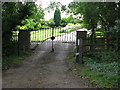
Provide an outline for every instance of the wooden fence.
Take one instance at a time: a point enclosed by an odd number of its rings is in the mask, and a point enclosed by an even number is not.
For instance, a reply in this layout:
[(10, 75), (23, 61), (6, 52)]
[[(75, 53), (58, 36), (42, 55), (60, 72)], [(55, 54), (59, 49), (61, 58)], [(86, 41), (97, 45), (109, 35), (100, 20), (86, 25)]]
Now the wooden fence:
[(98, 51), (104, 51), (115, 47), (114, 42), (113, 44), (114, 40), (117, 40), (115, 38), (111, 38), (111, 34), (109, 33), (103, 34), (105, 33), (96, 33), (96, 37), (95, 38), (91, 38), (91, 36), (87, 34), (87, 31), (77, 31), (76, 48), (77, 46), (76, 57), (76, 62), (81, 63), (82, 63), (82, 58), (84, 54), (85, 53), (89, 51), (95, 52)]

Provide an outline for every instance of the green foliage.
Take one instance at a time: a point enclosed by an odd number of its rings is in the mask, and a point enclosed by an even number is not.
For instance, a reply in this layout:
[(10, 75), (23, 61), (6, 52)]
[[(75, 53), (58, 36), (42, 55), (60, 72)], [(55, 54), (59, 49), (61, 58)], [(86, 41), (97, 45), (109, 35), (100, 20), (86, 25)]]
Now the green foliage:
[(53, 1), (52, 0), (46, 9), (45, 7), (45, 11), (49, 11), (48, 12), (55, 10), (56, 7), (60, 7), (59, 8), (62, 12), (67, 11), (68, 11), (67, 8), (67, 6), (66, 5), (62, 5), (62, 3)]
[(120, 87), (118, 85), (118, 81), (120, 78), (118, 74), (119, 69), (120, 70), (118, 62), (119, 62), (120, 58), (119, 53), (110, 51), (111, 52), (101, 52), (93, 53), (89, 53), (86, 55), (85, 56), (83, 59), (83, 60), (85, 64), (85, 66), (89, 67), (85, 70), (82, 70), (82, 73), (83, 75), (88, 77), (88, 78), (91, 82), (96, 84), (100, 86), (98, 87), (112, 88), (116, 88)]
[(67, 9), (66, 5), (62, 5), (61, 10), (62, 11), (66, 11)]
[(66, 26), (68, 23), (68, 18), (65, 17), (61, 19), (61, 26)]
[(49, 24), (50, 26), (55, 25), (55, 23), (53, 19), (50, 19)]
[(49, 26), (43, 25), (39, 28), (41, 28), (46, 29), (44, 28), (49, 28)]
[(21, 61), (25, 59), (25, 57), (26, 57), (32, 53), (30, 50), (29, 52), (23, 51), (25, 52), (21, 51), (20, 54), (20, 56), (14, 55), (12, 55), (8, 57), (3, 57), (2, 66), (3, 71), (4, 70), (9, 68), (10, 67), (20, 63)]
[(65, 26), (67, 27), (62, 28), (60, 32), (61, 33), (68, 33), (77, 29), (80, 28), (80, 25), (75, 25), (70, 23)]
[(71, 14), (68, 18), (68, 22), (70, 23), (74, 23), (74, 19), (72, 15)]
[[(104, 33), (105, 31), (114, 33), (111, 38), (113, 37), (114, 38), (115, 36), (116, 40), (115, 42), (114, 42), (116, 46), (116, 49), (119, 50), (120, 50), (119, 43), (118, 44), (119, 40), (120, 39), (118, 39), (120, 35), (116, 32), (118, 31), (113, 28), (116, 26), (116, 20), (119, 20), (120, 6), (120, 2), (116, 3), (116, 2), (109, 3), (109, 2), (100, 3), (102, 2), (71, 2), (68, 7), (69, 7), (70, 12), (74, 14), (75, 15), (79, 15), (80, 13), (83, 20), (83, 23), (84, 27), (88, 29), (89, 31), (91, 28), (92, 32), (91, 37), (92, 39), (96, 37), (95, 35), (95, 31), (97, 28), (97, 26), (101, 25), (101, 26), (103, 30)], [(95, 43), (93, 39), (91, 42), (91, 44)], [(108, 9), (109, 7), (109, 11)]]
[(61, 17), (61, 13), (59, 9), (57, 7), (54, 13), (54, 21), (56, 26), (59, 26), (60, 25)]
[(93, 52), (95, 53), (91, 52), (90, 52), (86, 54), (87, 56), (88, 57), (94, 59), (94, 62), (101, 63), (106, 63), (115, 62), (119, 62), (120, 60), (119, 51), (118, 53), (114, 51), (110, 51), (106, 52), (95, 52), (97, 53)]
[(54, 9), (57, 5), (57, 3), (53, 1), (54, 2), (50, 2), (50, 4), (46, 9), (45, 7), (45, 11), (47, 11), (54, 10)]
[(3, 2), (2, 9), (2, 40), (3, 38), (2, 43), (2, 47), (3, 57), (7, 56), (7, 57), (11, 55), (16, 53), (18, 49), (19, 48), (14, 48), (18, 46), (18, 44), (15, 45), (14, 43), (18, 43), (13, 39), (13, 33), (14, 35), (13, 31), (15, 31), (19, 29), (23, 30), (36, 29), (38, 30), (41, 26), (41, 22), (44, 16), (43, 10), (41, 8), (37, 8), (34, 2), (28, 2), (25, 4), (20, 3), (22, 2), (5, 2), (4, 4)]
[(48, 26), (49, 25), (49, 21), (43, 21), (42, 20), (41, 25), (45, 25)]
[(74, 24), (78, 23), (82, 23), (82, 20), (75, 18), (74, 19), (72, 15), (71, 15), (67, 18), (65, 17), (61, 19), (61, 26), (65, 26), (69, 23), (73, 23)]
[(115, 43), (116, 47), (116, 50), (120, 51), (120, 19), (117, 19), (115, 22), (116, 24), (113, 29), (115, 29), (114, 33), (115, 31), (117, 32), (113, 35), (116, 36), (116, 40), (117, 39)]
[(17, 28), (17, 29), (22, 30), (31, 30), (40, 29), (41, 25), (39, 22), (35, 22), (35, 19), (30, 19), (32, 18), (23, 20), (22, 21), (21, 23), (24, 24), (22, 26), (18, 25)]
[(17, 26), (17, 29), (24, 30), (39, 30), (41, 26), (42, 20), (40, 20), (44, 18), (44, 14), (42, 9), (40, 7), (38, 8), (34, 5), (36, 4), (30, 4), (32, 5), (28, 5), (32, 7), (28, 9), (32, 11), (30, 12), (31, 14), (28, 18), (28, 16), (24, 18), (21, 22), (22, 26), (20, 25)]

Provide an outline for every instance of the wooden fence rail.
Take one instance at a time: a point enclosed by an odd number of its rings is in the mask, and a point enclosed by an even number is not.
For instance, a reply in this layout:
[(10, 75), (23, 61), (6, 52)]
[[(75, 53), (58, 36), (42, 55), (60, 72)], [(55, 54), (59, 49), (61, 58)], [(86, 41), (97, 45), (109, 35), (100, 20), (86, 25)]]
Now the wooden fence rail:
[(98, 37), (99, 35), (96, 36), (96, 38), (91, 38), (90, 35), (87, 35), (87, 31), (77, 31), (77, 35), (76, 44), (77, 49), (76, 54), (77, 52), (76, 57), (77, 57), (76, 60), (78, 63), (82, 63), (82, 57), (85, 52), (90, 51), (100, 51), (107, 50), (107, 49), (115, 47), (115, 45), (113, 43), (114, 40), (116, 40), (116, 38), (106, 37), (107, 36), (102, 33), (101, 34), (100, 36), (102, 37)]

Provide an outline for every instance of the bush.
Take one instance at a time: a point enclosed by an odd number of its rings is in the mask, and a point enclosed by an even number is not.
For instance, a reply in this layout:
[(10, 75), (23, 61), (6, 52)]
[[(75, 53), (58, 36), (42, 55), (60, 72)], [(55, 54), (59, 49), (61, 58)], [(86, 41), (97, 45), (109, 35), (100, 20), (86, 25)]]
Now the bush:
[(21, 25), (23, 26), (17, 25), (16, 29), (23, 30), (39, 30), (41, 26), (40, 22), (36, 22), (35, 19), (30, 18), (28, 19), (22, 20), (21, 24), (23, 24)]
[(43, 21), (42, 20), (41, 25), (47, 25), (45, 26), (49, 25), (49, 21)]
[(64, 18), (61, 19), (61, 26), (66, 26), (68, 23), (68, 19), (64, 17)]
[(118, 52), (112, 51), (108, 51), (110, 52), (93, 52), (95, 53), (91, 52), (87, 53), (86, 56), (93, 59), (95, 60), (93, 62), (101, 63), (105, 63), (118, 62), (120, 61), (120, 57)]
[(62, 28), (63, 29), (59, 32), (62, 33), (67, 33), (72, 31), (81, 26), (77, 25), (75, 25), (70, 23), (70, 25), (69, 23), (66, 27)]

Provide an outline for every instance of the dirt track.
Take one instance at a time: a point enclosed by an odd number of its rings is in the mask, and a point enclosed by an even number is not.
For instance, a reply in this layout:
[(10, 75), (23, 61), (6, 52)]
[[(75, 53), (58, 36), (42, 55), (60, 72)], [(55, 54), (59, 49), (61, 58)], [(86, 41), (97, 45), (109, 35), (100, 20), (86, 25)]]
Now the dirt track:
[(51, 44), (48, 39), (48, 42), (45, 42), (38, 46), (34, 52), (34, 54), (27, 58), (22, 63), (17, 66), (19, 67), (13, 67), (8, 70), (7, 71), (3, 73), (3, 88), (89, 88), (93, 86), (87, 81), (83, 79), (82, 79), (77, 75), (75, 75), (74, 71), (72, 67), (73, 67), (71, 63), (67, 60), (68, 55), (73, 54), (74, 46), (74, 44), (72, 43), (68, 43), (54, 42), (55, 52), (50, 52), (51, 48)]

